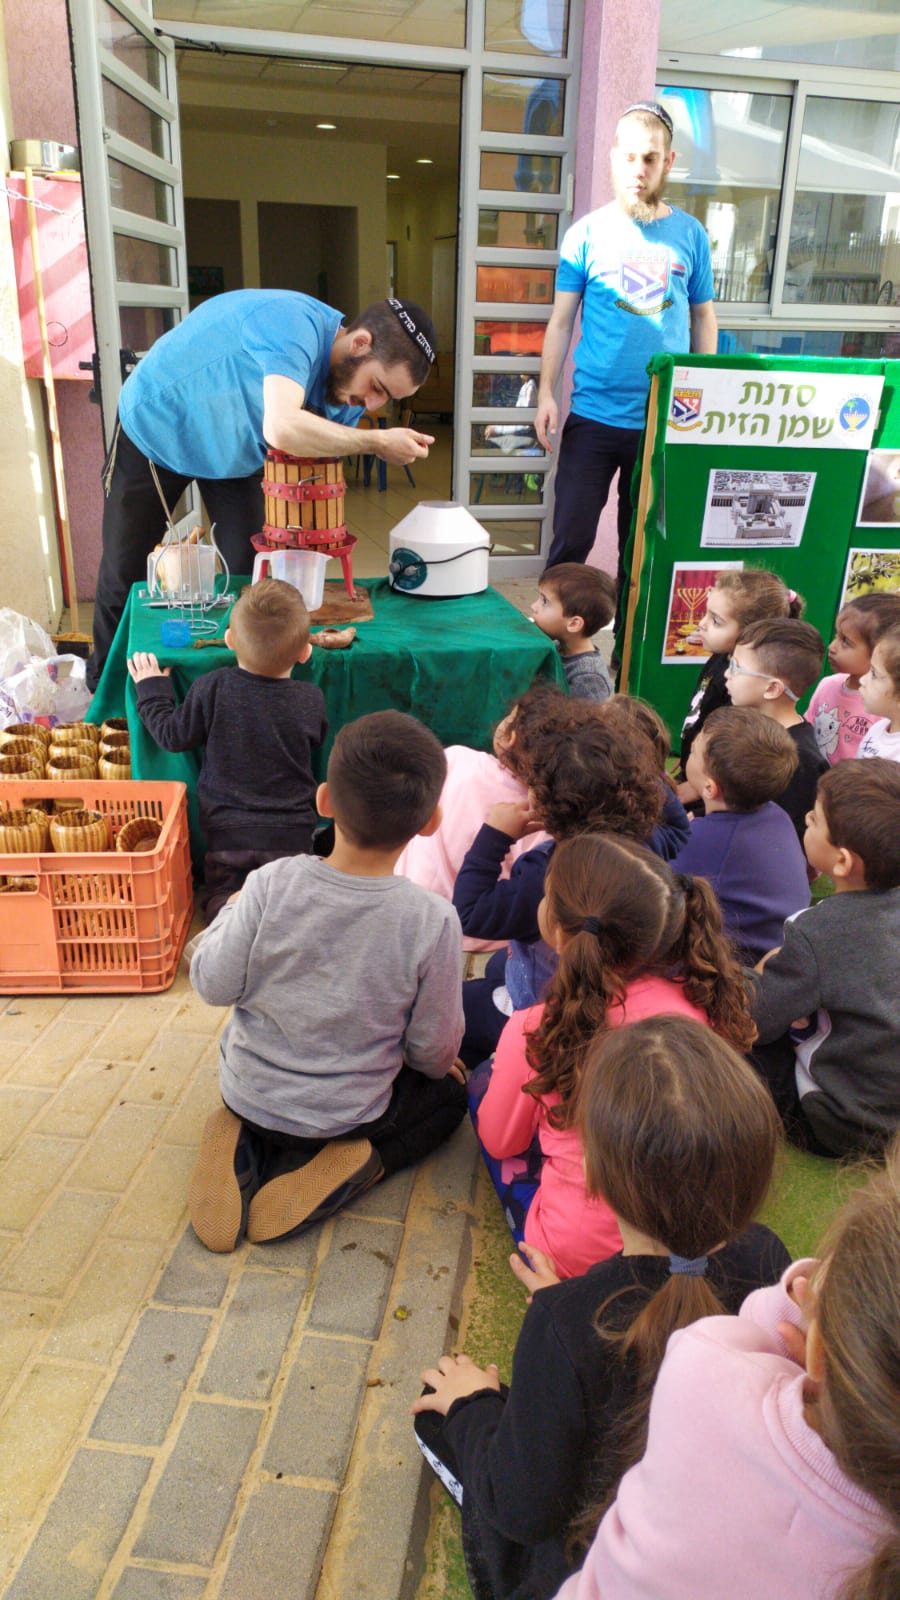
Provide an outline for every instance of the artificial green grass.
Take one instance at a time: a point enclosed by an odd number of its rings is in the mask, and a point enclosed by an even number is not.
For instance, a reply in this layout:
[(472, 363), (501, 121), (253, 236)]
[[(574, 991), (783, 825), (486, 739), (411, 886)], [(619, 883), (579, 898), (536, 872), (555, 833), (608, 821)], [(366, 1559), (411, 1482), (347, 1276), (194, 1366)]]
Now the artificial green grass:
[[(503, 1380), (509, 1379), (513, 1351), (526, 1308), (525, 1294), (508, 1265), (513, 1243), (498, 1200), (485, 1171), (481, 1171), (477, 1201), (480, 1216), (458, 1347), (481, 1365), (496, 1361)], [(816, 1254), (824, 1231), (841, 1202), (865, 1177), (861, 1170), (787, 1147), (760, 1219), (780, 1235), (793, 1259)], [(434, 1482), (427, 1568), (418, 1592), (418, 1600), (472, 1600), (462, 1556), (459, 1512), (438, 1480)]]

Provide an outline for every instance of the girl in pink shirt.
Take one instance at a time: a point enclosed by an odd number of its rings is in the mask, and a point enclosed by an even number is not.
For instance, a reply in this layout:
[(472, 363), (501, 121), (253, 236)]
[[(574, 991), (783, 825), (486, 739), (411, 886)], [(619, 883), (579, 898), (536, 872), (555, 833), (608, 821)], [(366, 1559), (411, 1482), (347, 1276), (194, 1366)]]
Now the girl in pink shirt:
[(837, 671), (821, 681), (815, 690), (805, 713), (805, 720), (813, 726), (820, 753), (833, 765), (857, 754), (861, 743), (877, 718), (877, 713), (868, 713), (860, 687), (861, 678), (870, 671), (873, 650), (883, 632), (900, 621), (900, 595), (872, 592), (844, 605), (837, 616), (834, 638), (828, 648), (828, 661)]
[(574, 1122), (574, 1104), (587, 1047), (600, 1031), (664, 1012), (708, 1022), (739, 1051), (747, 1052), (754, 1036), (745, 985), (722, 926), (718, 903), (705, 880), (674, 874), (657, 856), (629, 839), (606, 834), (581, 834), (556, 846), (538, 915), (542, 936), (560, 956), (543, 1004), (512, 1015), (503, 1030), (493, 1062), (477, 1070), (470, 1082), (470, 1112), (514, 1236), (550, 1254), (561, 1277), (576, 1275), (621, 1248), (615, 1217), (604, 1199), (586, 1192), (582, 1141)]
[(672, 1335), (653, 1392), (645, 1454), (623, 1479), (581, 1569), (558, 1590), (560, 1600), (776, 1600), (896, 1600), (900, 1590), (900, 1146), (895, 1139), (884, 1169), (853, 1195), (835, 1221), (819, 1262), (794, 1262), (776, 1288), (758, 1289), (745, 1301), (738, 1316), (706, 1318)]

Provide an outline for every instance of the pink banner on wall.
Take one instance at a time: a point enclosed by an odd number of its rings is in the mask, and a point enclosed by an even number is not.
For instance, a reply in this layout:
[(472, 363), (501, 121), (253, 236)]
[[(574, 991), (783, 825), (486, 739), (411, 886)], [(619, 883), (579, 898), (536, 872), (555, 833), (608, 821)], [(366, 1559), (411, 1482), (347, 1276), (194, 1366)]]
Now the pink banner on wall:
[[(81, 183), (78, 179), (33, 177), (38, 233), (38, 244), (53, 378), (90, 380), (92, 372), (79, 370), (79, 361), (90, 361), (95, 348)], [(12, 174), (6, 180), (24, 352), (26, 377), (41, 378), (43, 371), (24, 177)]]

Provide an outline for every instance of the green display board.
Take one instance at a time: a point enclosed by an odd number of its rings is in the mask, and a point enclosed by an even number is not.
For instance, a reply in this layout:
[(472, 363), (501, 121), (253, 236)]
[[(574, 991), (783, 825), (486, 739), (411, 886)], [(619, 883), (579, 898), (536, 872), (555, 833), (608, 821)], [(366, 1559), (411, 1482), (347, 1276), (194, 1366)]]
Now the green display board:
[(844, 588), (850, 551), (866, 552), (854, 561), (858, 593), (871, 584), (900, 591), (900, 361), (819, 360), (787, 357), (658, 356), (651, 364), (651, 389), (643, 458), (635, 477), (636, 514), (631, 543), (632, 581), (622, 641), (623, 687), (649, 700), (665, 718), (676, 742), (703, 659), (692, 636), (713, 570), (735, 563), (771, 569), (806, 599), (805, 617), (829, 640)]

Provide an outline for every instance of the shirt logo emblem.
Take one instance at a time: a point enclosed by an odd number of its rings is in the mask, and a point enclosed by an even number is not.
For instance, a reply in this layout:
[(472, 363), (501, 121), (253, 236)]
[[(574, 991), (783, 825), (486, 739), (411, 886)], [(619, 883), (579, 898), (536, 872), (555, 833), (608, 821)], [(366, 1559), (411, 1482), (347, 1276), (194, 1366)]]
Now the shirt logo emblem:
[(620, 278), (621, 299), (616, 302), (619, 307), (638, 315), (651, 315), (659, 312), (672, 303), (668, 294), (670, 283), (670, 262), (668, 252), (662, 251), (626, 257), (621, 263)]

